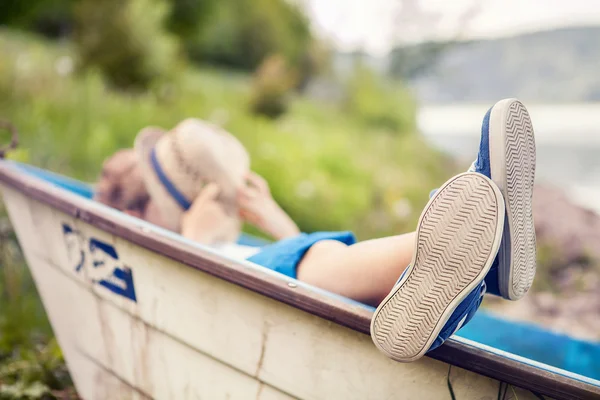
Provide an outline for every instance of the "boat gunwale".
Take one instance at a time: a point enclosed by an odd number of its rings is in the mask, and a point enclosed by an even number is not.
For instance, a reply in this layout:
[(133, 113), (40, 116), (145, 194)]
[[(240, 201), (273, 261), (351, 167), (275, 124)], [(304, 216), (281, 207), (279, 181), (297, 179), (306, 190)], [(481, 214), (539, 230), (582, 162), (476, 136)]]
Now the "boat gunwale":
[[(295, 280), (263, 271), (259, 268), (249, 268), (242, 263), (187, 244), (156, 230), (151, 230), (130, 223), (125, 219), (115, 219), (109, 208), (95, 207), (86, 199), (13, 167), (9, 162), (0, 159), (0, 181), (31, 198), (54, 208), (68, 215), (158, 254), (293, 307), (364, 334), (370, 335), (371, 310), (328, 295), (301, 284), (294, 284)], [(451, 365), (557, 399), (588, 399), (592, 396), (600, 398), (600, 388), (590, 383), (521, 362), (451, 338), (427, 356)]]

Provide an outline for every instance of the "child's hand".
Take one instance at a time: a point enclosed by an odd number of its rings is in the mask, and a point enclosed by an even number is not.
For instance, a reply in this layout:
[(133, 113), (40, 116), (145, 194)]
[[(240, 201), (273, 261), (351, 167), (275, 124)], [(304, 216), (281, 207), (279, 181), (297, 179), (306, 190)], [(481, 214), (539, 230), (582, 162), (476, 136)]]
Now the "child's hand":
[(278, 240), (297, 235), (300, 232), (297, 226), (285, 212), (275, 201), (272, 197), (267, 182), (261, 177), (255, 173), (250, 172), (246, 178), (248, 183), (240, 190), (238, 197), (238, 201), (240, 209), (240, 215), (244, 221), (248, 222)]
[(210, 183), (203, 189), (193, 203), (189, 210), (183, 214), (181, 222), (181, 234), (185, 237), (203, 244), (214, 244), (226, 236), (228, 232), (232, 229), (233, 220), (226, 212), (222, 205), (216, 200), (220, 190), (216, 184)]

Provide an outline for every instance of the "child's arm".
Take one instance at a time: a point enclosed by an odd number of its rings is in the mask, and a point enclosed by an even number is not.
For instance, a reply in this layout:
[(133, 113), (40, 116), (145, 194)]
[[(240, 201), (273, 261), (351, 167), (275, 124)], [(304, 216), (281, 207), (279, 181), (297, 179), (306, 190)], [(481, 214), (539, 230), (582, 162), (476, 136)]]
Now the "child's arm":
[(255, 226), (262, 231), (276, 239), (279, 240), (298, 235), (301, 232), (294, 222), (272, 197), (267, 182), (261, 177), (255, 173), (251, 172), (247, 177), (247, 184), (240, 191), (238, 197), (238, 201), (240, 209), (240, 214), (243, 220)]

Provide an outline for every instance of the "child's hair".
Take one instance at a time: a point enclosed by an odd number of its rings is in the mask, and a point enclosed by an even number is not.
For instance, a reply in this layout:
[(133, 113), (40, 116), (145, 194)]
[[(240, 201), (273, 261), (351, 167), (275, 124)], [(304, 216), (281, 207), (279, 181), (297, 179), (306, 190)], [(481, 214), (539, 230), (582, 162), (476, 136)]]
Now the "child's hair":
[(143, 214), (150, 199), (149, 194), (145, 187), (136, 153), (131, 149), (126, 149), (118, 151), (104, 162), (100, 178), (96, 187), (95, 200), (122, 211), (130, 211)]

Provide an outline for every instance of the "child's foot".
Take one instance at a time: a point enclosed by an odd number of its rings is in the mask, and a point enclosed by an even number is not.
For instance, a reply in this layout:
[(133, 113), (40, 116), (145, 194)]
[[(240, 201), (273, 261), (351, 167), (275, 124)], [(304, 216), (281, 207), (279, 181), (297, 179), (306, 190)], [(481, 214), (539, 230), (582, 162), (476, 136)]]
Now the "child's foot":
[(422, 357), (426, 352), (438, 346), (469, 320), (478, 308), (485, 288), (484, 279), (498, 251), (502, 235), (504, 219), (504, 203), (499, 188), (486, 177), (476, 173), (463, 173), (447, 181), (429, 201), (420, 218), (417, 229), (417, 236), (413, 260), (397, 284), (375, 311), (371, 324), (371, 336), (376, 346), (389, 357), (397, 361), (410, 362)]
[(535, 275), (536, 265), (536, 245), (532, 206), (532, 200), (536, 162), (535, 140), (531, 120), (525, 106), (516, 99), (505, 99), (495, 104), (484, 117), (480, 147), (477, 159), (469, 171), (479, 172), (491, 179), (500, 189), (505, 201), (506, 215), (503, 235), (497, 259), (486, 279), (488, 292), (498, 295), (510, 300), (517, 300), (524, 296), (531, 286)]

